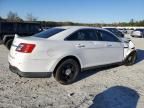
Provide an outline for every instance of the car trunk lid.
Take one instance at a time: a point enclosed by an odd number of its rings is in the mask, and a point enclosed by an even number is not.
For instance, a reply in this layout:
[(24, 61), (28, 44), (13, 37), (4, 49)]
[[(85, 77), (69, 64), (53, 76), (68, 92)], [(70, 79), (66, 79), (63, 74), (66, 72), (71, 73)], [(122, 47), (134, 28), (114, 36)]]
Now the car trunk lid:
[[(10, 54), (13, 58), (14, 57), (19, 53), (24, 54), (30, 52), (31, 53), (36, 49), (34, 47), (36, 47), (36, 45), (38, 41), (38, 39), (34, 37), (31, 36), (27, 37), (21, 37), (17, 35), (16, 34), (10, 50)], [(29, 50), (30, 47), (31, 49), (33, 44), (33, 47), (34, 45), (33, 49), (30, 50), (34, 50), (32, 51)], [(24, 47), (25, 48), (21, 50), (20, 51), (20, 47)], [(24, 52), (24, 49), (26, 51), (27, 49), (28, 52)]]

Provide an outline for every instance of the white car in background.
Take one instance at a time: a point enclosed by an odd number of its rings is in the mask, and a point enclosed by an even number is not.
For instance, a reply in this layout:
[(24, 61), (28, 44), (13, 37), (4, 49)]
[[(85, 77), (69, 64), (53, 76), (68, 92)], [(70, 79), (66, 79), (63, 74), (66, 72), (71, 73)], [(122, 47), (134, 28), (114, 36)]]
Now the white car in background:
[(136, 57), (136, 52), (135, 47), (124, 42), (109, 31), (100, 28), (90, 27), (79, 27), (71, 26), (69, 27), (55, 27), (34, 35), (30, 37), (23, 37), (15, 36), (8, 58), (10, 70), (15, 73), (16, 73), (21, 76), (26, 77), (46, 77), (52, 74), (53, 73), (54, 78), (59, 82), (62, 84), (69, 84), (73, 83), (78, 75), (78, 73), (82, 70), (93, 68), (101, 66), (109, 65), (117, 63), (123, 63), (126, 65), (131, 65), (135, 63)]
[(144, 38), (144, 29), (137, 29), (133, 31), (132, 30), (131, 36), (134, 37)]

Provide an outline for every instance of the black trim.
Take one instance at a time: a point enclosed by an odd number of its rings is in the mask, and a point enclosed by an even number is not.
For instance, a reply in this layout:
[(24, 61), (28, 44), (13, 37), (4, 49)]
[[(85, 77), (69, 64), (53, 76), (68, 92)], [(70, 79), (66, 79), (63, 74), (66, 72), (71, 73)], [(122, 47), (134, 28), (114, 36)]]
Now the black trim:
[(119, 62), (113, 63), (102, 65), (94, 66), (90, 67), (82, 68), (82, 72), (83, 71), (94, 69), (105, 67), (115, 65), (119, 65), (123, 64), (123, 61)]
[(47, 78), (51, 77), (52, 73), (53, 72), (21, 72), (17, 67), (13, 66), (10, 64), (9, 63), (9, 68), (11, 72), (18, 74), (20, 77), (33, 78)]

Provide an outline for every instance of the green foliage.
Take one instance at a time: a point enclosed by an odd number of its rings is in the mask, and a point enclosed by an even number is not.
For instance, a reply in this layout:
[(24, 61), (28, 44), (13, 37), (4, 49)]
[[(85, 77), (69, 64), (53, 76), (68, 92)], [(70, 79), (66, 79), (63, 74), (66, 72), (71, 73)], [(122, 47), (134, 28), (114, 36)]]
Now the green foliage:
[[(27, 14), (27, 21), (31, 22), (35, 22), (39, 23), (42, 27), (48, 27), (63, 26), (91, 26), (95, 27), (110, 26), (144, 26), (144, 20), (138, 21), (134, 21), (136, 20), (132, 19), (128, 22), (110, 23), (112, 24), (102, 23), (96, 23), (92, 24), (86, 23), (82, 23), (66, 22), (62, 22), (46, 21), (37, 21), (37, 17), (35, 17), (31, 14)], [(19, 17), (17, 13), (13, 12), (10, 11), (8, 14), (6, 19), (4, 19), (0, 17), (0, 21), (10, 21), (19, 22), (24, 21), (23, 19)]]
[(0, 17), (0, 21), (4, 20), (2, 18), (2, 17)]
[(24, 21), (17, 15), (18, 14), (11, 11), (7, 14), (7, 19), (5, 20), (10, 21), (17, 21), (15, 22)]

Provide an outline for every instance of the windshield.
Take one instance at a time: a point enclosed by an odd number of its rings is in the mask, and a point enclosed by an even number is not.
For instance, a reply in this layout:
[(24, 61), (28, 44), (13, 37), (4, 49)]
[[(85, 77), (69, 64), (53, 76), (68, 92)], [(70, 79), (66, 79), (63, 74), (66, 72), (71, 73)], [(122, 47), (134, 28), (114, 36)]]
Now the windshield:
[(48, 38), (52, 36), (65, 30), (66, 29), (58, 28), (52, 28), (50, 29), (49, 29), (45, 31), (43, 31), (32, 36), (36, 37), (43, 38)]

